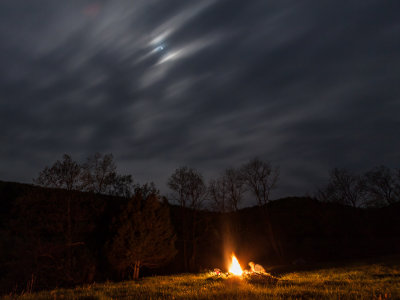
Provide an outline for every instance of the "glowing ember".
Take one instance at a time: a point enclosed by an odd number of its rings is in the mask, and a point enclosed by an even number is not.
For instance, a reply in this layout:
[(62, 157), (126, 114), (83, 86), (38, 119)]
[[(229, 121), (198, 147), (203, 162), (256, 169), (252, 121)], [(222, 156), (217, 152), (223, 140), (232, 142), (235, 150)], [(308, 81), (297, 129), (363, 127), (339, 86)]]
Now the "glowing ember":
[(231, 265), (229, 269), (229, 272), (235, 275), (240, 276), (243, 274), (243, 270), (242, 270), (240, 265), (237, 259), (233, 253), (232, 256), (232, 261)]

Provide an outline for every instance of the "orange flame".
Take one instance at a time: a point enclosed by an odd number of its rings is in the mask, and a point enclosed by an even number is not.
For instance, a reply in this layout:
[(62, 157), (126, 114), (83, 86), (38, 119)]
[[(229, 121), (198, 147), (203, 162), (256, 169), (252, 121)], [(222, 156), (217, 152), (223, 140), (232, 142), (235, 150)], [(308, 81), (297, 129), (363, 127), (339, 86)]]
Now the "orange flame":
[(243, 270), (242, 270), (240, 265), (237, 259), (233, 253), (232, 255), (232, 262), (229, 268), (229, 272), (235, 275), (240, 276), (243, 274)]

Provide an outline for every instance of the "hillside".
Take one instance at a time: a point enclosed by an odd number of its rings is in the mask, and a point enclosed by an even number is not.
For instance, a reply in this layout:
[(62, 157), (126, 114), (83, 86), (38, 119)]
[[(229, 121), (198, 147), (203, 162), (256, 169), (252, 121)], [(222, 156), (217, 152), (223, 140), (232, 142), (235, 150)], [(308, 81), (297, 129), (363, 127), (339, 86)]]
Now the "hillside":
[[(266, 210), (256, 206), (225, 214), (207, 211), (196, 211), (186, 210), (187, 216), (196, 216), (196, 219), (190, 218), (187, 224), (193, 231), (195, 240), (189, 241), (192, 252), (190, 271), (196, 272), (217, 267), (224, 269), (226, 264), (226, 258), (233, 250), (241, 261), (255, 261), (270, 268), (295, 265), (308, 266), (324, 262), (375, 257), (400, 253), (400, 205), (376, 209), (360, 209), (329, 203), (323, 203), (310, 198), (293, 197), (276, 200), (270, 203)], [(105, 245), (110, 238), (112, 221), (119, 213), (127, 200), (122, 198), (75, 192), (71, 193), (61, 190), (46, 189), (18, 183), (0, 182), (1, 217), (0, 223), (0, 288), (2, 293), (25, 289), (29, 281), (34, 278), (34, 289), (49, 289), (55, 286), (73, 286), (86, 283), (126, 279), (110, 265), (104, 251)], [(155, 269), (142, 268), (141, 276), (178, 274), (186, 271), (183, 261), (183, 229), (180, 223), (182, 212), (178, 206), (170, 205), (171, 220), (177, 236), (176, 246), (178, 253), (170, 263)], [(65, 239), (65, 225), (66, 197), (72, 200), (72, 210), (73, 238), (77, 245), (72, 253), (74, 264), (69, 278), (65, 277), (64, 265), (66, 256)], [(267, 230), (267, 224), (271, 225), (278, 251), (271, 244), (271, 231)]]

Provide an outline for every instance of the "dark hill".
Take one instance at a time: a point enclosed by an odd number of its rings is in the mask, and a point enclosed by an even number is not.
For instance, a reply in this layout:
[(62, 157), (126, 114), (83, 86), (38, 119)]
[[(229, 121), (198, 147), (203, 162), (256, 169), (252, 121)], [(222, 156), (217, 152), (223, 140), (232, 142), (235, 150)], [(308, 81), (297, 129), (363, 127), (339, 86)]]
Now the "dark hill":
[[(307, 197), (291, 197), (273, 201), (266, 207), (250, 207), (234, 212), (224, 214), (215, 212), (186, 210), (188, 216), (196, 216), (196, 250), (193, 262), (194, 271), (217, 267), (226, 269), (226, 255), (233, 250), (238, 256), (240, 261), (255, 261), (269, 268), (275, 265), (290, 264), (310, 264), (328, 261), (396, 254), (400, 253), (400, 203), (389, 207), (370, 209), (355, 208), (331, 203), (323, 203)], [(3, 291), (24, 287), (34, 275), (36, 288), (49, 288), (53, 286), (67, 285), (64, 275), (58, 271), (64, 259), (62, 249), (65, 231), (65, 201), (66, 191), (40, 188), (32, 185), (0, 181), (0, 283)], [(78, 242), (73, 254), (76, 262), (76, 276), (67, 284), (74, 284), (120, 278), (113, 271), (104, 253), (104, 245), (110, 237), (110, 226), (114, 217), (118, 215), (126, 200), (122, 198), (86, 193), (73, 192), (67, 196), (73, 198), (74, 240)], [(154, 270), (143, 270), (143, 275), (176, 273), (184, 271), (182, 259), (183, 229), (180, 224), (181, 210), (178, 206), (170, 205), (170, 213), (177, 236), (176, 246), (179, 253), (169, 265)], [(267, 224), (271, 225), (279, 254), (271, 244), (271, 237)], [(188, 226), (192, 227), (194, 219), (190, 219)]]

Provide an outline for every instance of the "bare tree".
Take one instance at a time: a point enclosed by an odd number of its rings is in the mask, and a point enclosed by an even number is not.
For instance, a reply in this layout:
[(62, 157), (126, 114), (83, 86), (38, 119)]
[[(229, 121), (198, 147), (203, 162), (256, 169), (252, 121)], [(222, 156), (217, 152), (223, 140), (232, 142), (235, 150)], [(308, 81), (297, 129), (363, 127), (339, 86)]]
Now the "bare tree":
[(399, 191), (396, 185), (396, 176), (392, 170), (384, 166), (379, 166), (381, 167), (376, 167), (366, 173), (364, 177), (366, 181), (364, 181), (368, 199), (366, 205), (376, 206), (389, 205), (394, 203), (398, 201), (399, 195)]
[(58, 160), (50, 167), (45, 167), (43, 171), (40, 172), (38, 178), (33, 181), (40, 186), (46, 187), (66, 189), (68, 192), (66, 195), (67, 208), (66, 212), (67, 222), (67, 228), (65, 236), (65, 245), (67, 249), (67, 273), (70, 273), (72, 266), (72, 247), (77, 243), (73, 243), (71, 205), (72, 196), (71, 193), (74, 190), (81, 190), (80, 178), (82, 171), (81, 166), (76, 162), (72, 160), (71, 156), (64, 154), (62, 162)]
[(107, 194), (129, 198), (131, 194), (132, 186), (133, 181), (131, 175), (121, 175), (117, 174), (115, 161), (112, 154), (106, 154), (104, 155), (97, 153), (92, 156), (87, 158), (87, 162), (82, 165), (82, 170), (80, 179), (81, 181), (81, 188), (86, 191), (101, 194)]
[(318, 192), (317, 198), (324, 201), (333, 202), (351, 206), (355, 207), (359, 206), (364, 202), (366, 193), (365, 185), (363, 180), (361, 176), (354, 174), (346, 169), (342, 169), (334, 168), (330, 173), (330, 179), (328, 185), (324, 188)]
[(258, 158), (254, 158), (247, 163), (242, 166), (241, 171), (242, 177), (244, 182), (247, 186), (249, 190), (253, 193), (257, 200), (259, 206), (266, 205), (270, 200), (270, 194), (272, 190), (276, 188), (279, 177), (279, 167), (273, 168), (269, 162), (262, 161)]
[(114, 177), (111, 185), (108, 189), (108, 194), (115, 196), (123, 197), (126, 198), (130, 198), (132, 195), (132, 189), (134, 188), (132, 176), (130, 175), (122, 175), (116, 174)]
[(82, 167), (83, 170), (81, 178), (82, 180), (83, 189), (90, 192), (99, 193), (106, 193), (112, 184), (114, 179), (116, 175), (116, 166), (113, 159), (113, 154), (108, 154), (104, 155), (97, 153), (92, 156), (87, 158), (86, 164), (85, 162)]
[[(198, 220), (197, 214), (197, 210), (201, 208), (207, 194), (207, 189), (202, 176), (197, 170), (185, 166), (177, 169), (174, 172), (169, 178), (168, 183), (169, 188), (173, 191), (172, 198), (180, 205), (181, 211), (181, 218), (183, 242), (184, 266), (186, 271), (194, 268), (195, 261), (197, 253), (197, 243), (198, 237), (196, 233)], [(189, 257), (189, 243), (191, 246), (191, 253)], [(190, 214), (190, 223), (189, 221), (188, 214)]]
[(98, 152), (92, 156), (88, 157), (86, 163), (82, 164), (72, 160), (70, 155), (64, 153), (62, 161), (58, 160), (50, 167), (46, 167), (40, 172), (38, 177), (33, 182), (44, 187), (58, 188), (65, 189), (69, 191), (76, 190), (125, 197), (130, 198), (133, 186), (132, 175), (121, 175), (116, 172), (116, 166), (112, 154), (103, 155)]
[(208, 195), (212, 203), (214, 209), (221, 212), (233, 211), (237, 211), (238, 207), (242, 200), (245, 192), (246, 191), (243, 179), (239, 170), (232, 168), (228, 168), (218, 179), (210, 181), (208, 189)]
[(223, 213), (228, 211), (230, 206), (229, 204), (229, 200), (227, 194), (227, 188), (225, 184), (225, 181), (221, 179), (223, 178), (217, 178), (219, 179), (214, 179), (210, 180), (208, 188), (208, 195), (211, 202), (212, 209), (216, 211), (223, 212)]
[[(71, 273), (73, 262), (72, 252), (74, 247), (83, 243), (76, 241), (73, 231), (73, 227), (71, 201), (78, 196), (75, 191), (87, 191), (97, 193), (105, 193), (129, 198), (131, 193), (132, 179), (130, 175), (124, 176), (116, 173), (116, 167), (111, 154), (103, 155), (96, 153), (93, 157), (89, 157), (86, 163), (82, 165), (72, 159), (70, 155), (64, 153), (62, 161), (58, 160), (50, 167), (46, 167), (40, 172), (38, 177), (33, 182), (44, 187), (63, 189), (67, 190), (62, 200), (66, 202), (66, 219), (65, 242), (65, 246), (67, 250), (67, 273)], [(74, 214), (79, 214), (75, 210)]]
[(270, 213), (267, 204), (269, 203), (271, 191), (276, 188), (279, 177), (279, 168), (277, 167), (273, 168), (269, 162), (263, 161), (258, 158), (254, 158), (241, 167), (241, 175), (243, 180), (249, 191), (251, 191), (256, 198), (259, 206), (263, 208), (262, 211), (264, 216), (265, 228), (270, 243), (278, 258), (282, 260), (283, 255), (279, 240), (276, 236)]
[(186, 208), (197, 209), (201, 207), (205, 198), (207, 189), (204, 183), (203, 176), (195, 169), (184, 166), (177, 169), (175, 171), (170, 177), (168, 181), (168, 185), (170, 189), (174, 192), (173, 197), (174, 199), (181, 207)]
[(47, 166), (40, 172), (38, 178), (34, 179), (34, 183), (44, 187), (59, 188), (65, 189), (69, 191), (76, 190), (80, 190), (80, 177), (82, 170), (81, 166), (77, 162), (73, 161), (70, 155), (64, 153), (62, 161), (58, 160), (50, 167)]
[(243, 195), (246, 190), (243, 178), (240, 171), (234, 168), (230, 168), (226, 170), (224, 174), (223, 179), (227, 188), (227, 195), (229, 200), (230, 198), (230, 206), (231, 210), (236, 211), (238, 210), (238, 207), (240, 203), (241, 203), (243, 199)]

